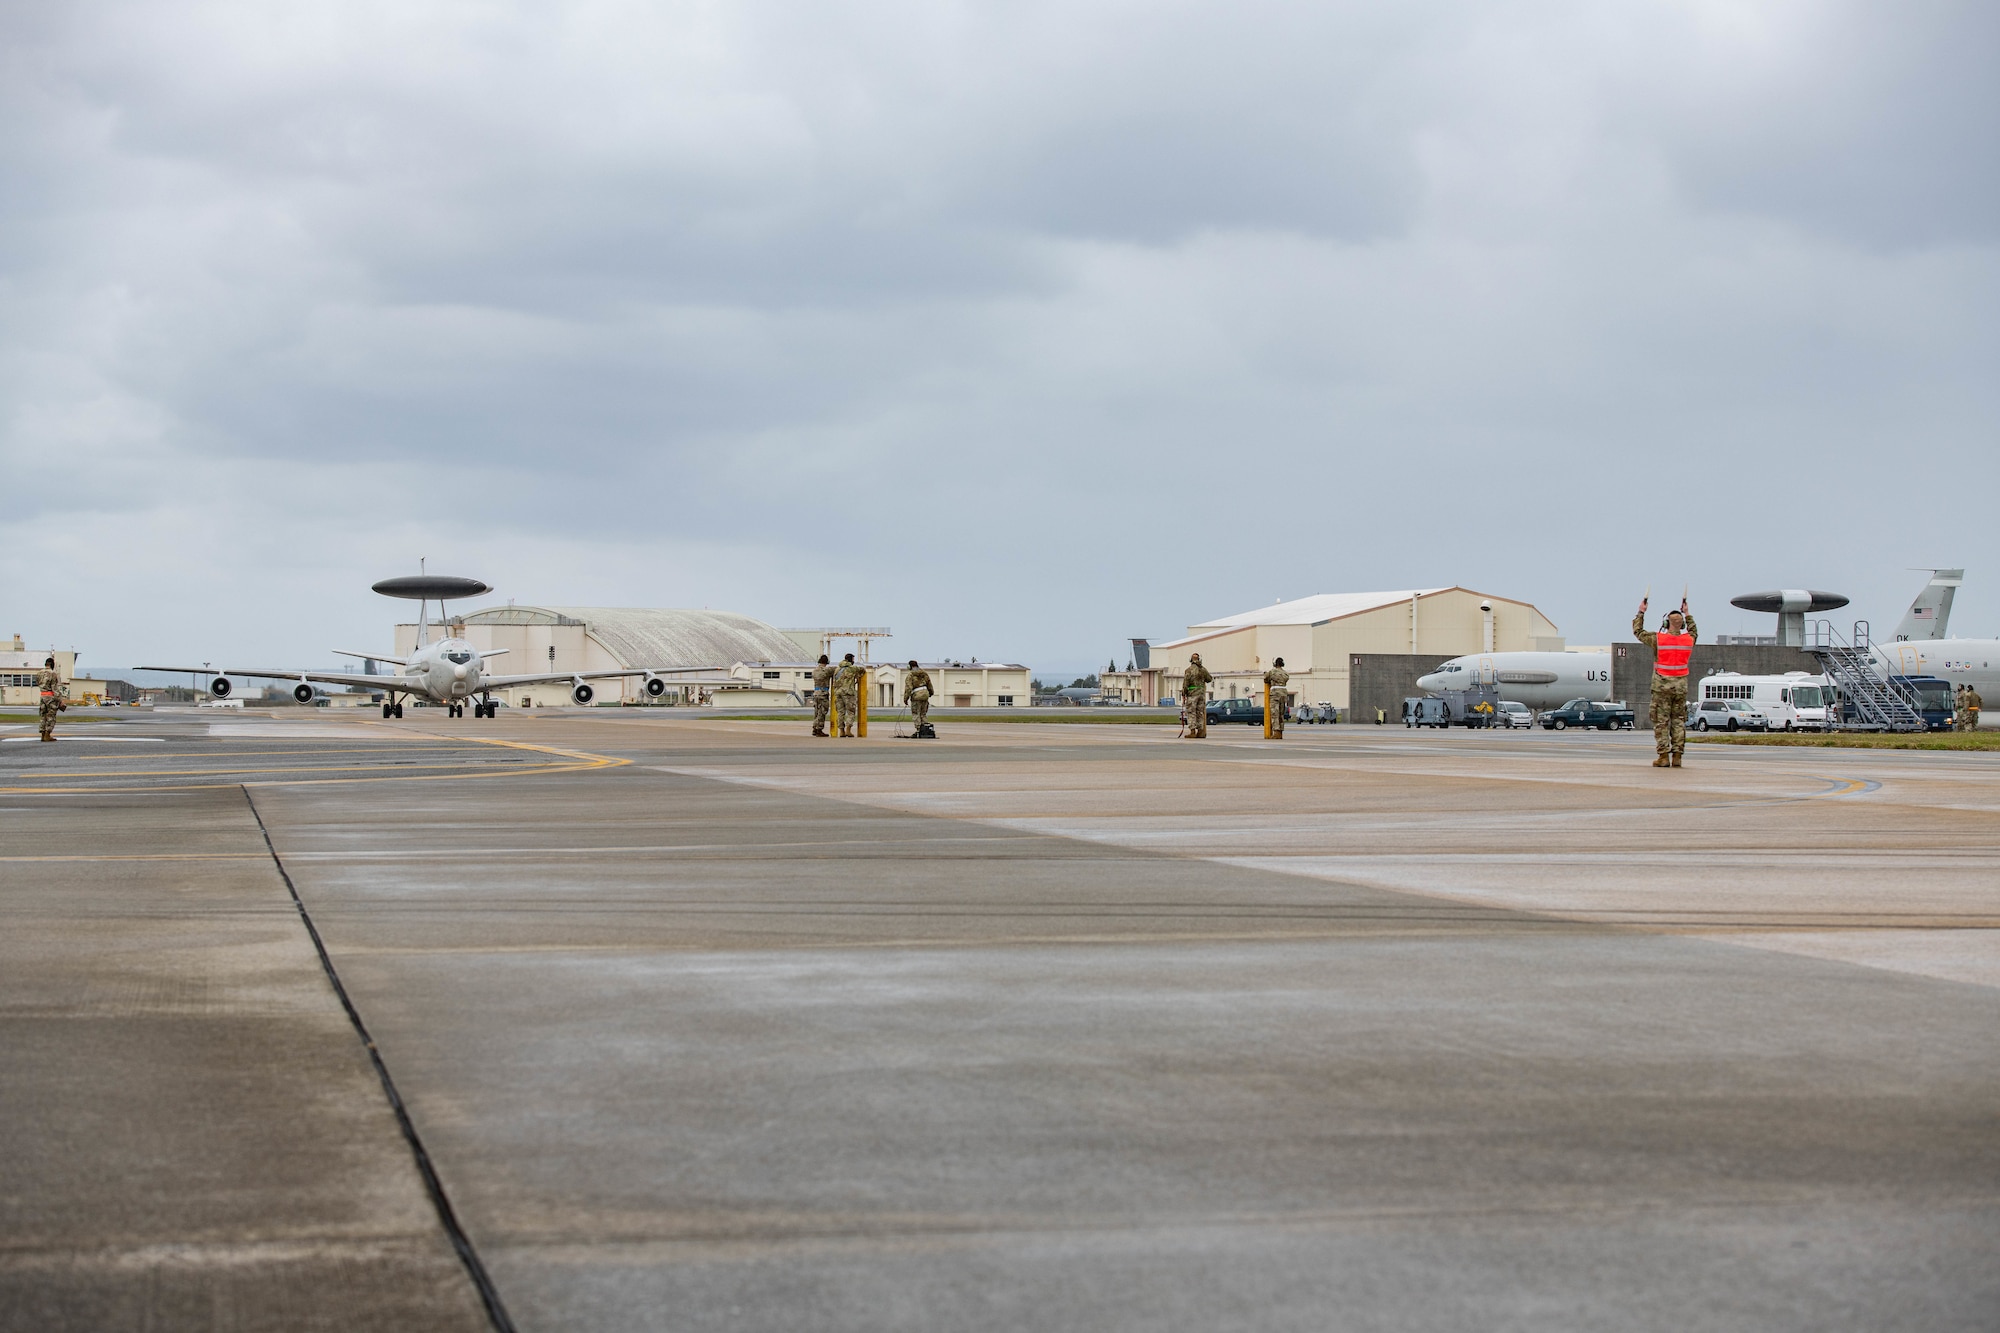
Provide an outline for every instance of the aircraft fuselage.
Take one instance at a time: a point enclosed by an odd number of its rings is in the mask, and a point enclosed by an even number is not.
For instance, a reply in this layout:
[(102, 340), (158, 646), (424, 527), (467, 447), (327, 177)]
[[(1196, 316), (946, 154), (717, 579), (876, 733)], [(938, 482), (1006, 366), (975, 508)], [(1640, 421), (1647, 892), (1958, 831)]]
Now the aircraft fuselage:
[(423, 695), (435, 703), (457, 704), (475, 695), (481, 690), (482, 660), (478, 651), (463, 639), (450, 638), (422, 647), (389, 677), (385, 678), (385, 685)]
[(1947, 680), (1954, 685), (1969, 684), (1984, 698), (2000, 700), (2000, 639), (1931, 639), (1877, 643), (1870, 648), (1871, 664), (1878, 675), (1931, 676)]
[(1431, 692), (1485, 685), (1495, 689), (1503, 701), (1517, 702), (1534, 709), (1553, 708), (1578, 698), (1607, 702), (1612, 695), (1611, 654), (1578, 652), (1497, 652), (1470, 654), (1451, 659), (1417, 681), (1418, 687)]

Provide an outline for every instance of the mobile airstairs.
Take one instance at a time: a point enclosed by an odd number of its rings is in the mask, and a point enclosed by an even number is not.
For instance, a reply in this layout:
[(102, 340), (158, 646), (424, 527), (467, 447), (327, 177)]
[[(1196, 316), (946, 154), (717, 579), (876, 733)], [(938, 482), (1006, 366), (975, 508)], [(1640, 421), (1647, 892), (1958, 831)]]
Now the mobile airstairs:
[(1861, 731), (1918, 732), (1928, 729), (1915, 692), (1895, 679), (1878, 676), (1870, 662), (1871, 645), (1869, 621), (1855, 621), (1852, 641), (1844, 640), (1824, 618), (1809, 625), (1805, 649), (1816, 658), (1837, 692), (1837, 724), (1829, 715), (1829, 729)]

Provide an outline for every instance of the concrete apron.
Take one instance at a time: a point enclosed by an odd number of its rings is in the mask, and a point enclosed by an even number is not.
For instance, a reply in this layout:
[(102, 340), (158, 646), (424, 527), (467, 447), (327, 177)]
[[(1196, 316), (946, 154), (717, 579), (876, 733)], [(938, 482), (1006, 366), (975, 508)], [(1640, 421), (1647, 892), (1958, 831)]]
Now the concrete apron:
[(0, 1032), (6, 1056), (0, 1114), (0, 1329), (486, 1329), (489, 1322), (429, 1200), (364, 1049), (329, 984), (240, 789), (7, 800), (0, 838)]

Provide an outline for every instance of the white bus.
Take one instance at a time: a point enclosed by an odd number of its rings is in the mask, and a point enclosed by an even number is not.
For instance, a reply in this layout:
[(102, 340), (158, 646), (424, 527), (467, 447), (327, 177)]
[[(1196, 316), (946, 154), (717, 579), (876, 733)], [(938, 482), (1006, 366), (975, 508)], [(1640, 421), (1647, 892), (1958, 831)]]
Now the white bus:
[(1704, 677), (1700, 682), (1699, 700), (1720, 699), (1740, 699), (1748, 701), (1765, 718), (1769, 729), (1819, 731), (1827, 728), (1828, 707), (1833, 697), (1829, 681), (1823, 676), (1802, 672), (1756, 676), (1725, 672)]

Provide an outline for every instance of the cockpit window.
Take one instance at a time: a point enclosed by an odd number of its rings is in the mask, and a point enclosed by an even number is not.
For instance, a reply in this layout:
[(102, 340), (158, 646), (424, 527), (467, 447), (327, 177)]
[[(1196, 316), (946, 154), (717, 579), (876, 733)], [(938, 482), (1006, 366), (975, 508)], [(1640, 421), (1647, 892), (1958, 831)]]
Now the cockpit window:
[(444, 657), (449, 661), (456, 664), (470, 664), (476, 656), (469, 650), (453, 650), (445, 653)]

